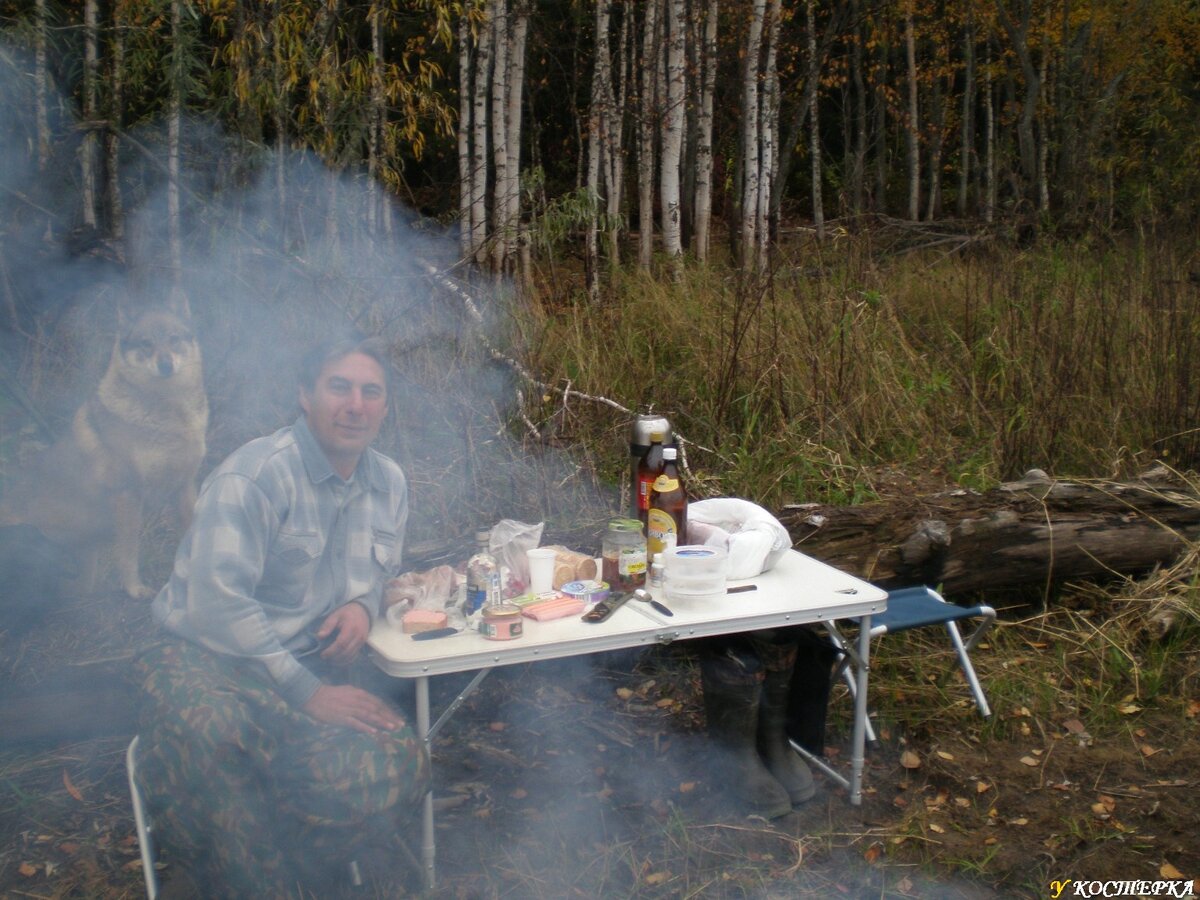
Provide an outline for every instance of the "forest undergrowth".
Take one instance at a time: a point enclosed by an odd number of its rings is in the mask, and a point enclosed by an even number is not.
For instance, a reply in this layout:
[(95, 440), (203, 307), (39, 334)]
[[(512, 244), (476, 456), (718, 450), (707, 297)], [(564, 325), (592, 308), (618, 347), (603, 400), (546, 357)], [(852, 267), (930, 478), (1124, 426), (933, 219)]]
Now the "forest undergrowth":
[[(435, 416), (405, 392), (383, 441), (411, 475), (414, 543), (446, 540), (498, 515), (545, 521), (560, 534), (585, 534), (617, 510), (627, 467), (628, 415), (584, 395), (667, 413), (685, 440), (694, 494), (747, 496), (769, 507), (800, 501), (852, 503), (951, 486), (985, 487), (1035, 466), (1062, 477), (1122, 477), (1162, 459), (1186, 476), (1196, 463), (1200, 257), (1193, 239), (1004, 246), (980, 241), (957, 253), (900, 252), (867, 235), (845, 235), (827, 244), (783, 248), (771, 276), (750, 282), (717, 268), (685, 270), (679, 279), (616, 273), (601, 304), (590, 304), (568, 278), (505, 311), (497, 347), (523, 362), (541, 388), (490, 362), (505, 377), (455, 376), (489, 391)], [(1104, 585), (1063, 585), (1040, 607), (1001, 603), (1001, 621), (974, 655), (995, 715), (980, 718), (942, 637), (917, 632), (888, 638), (873, 662), (871, 704), (880, 743), (868, 751), (864, 805), (852, 808), (841, 789), (822, 778), (817, 800), (783, 820), (768, 823), (741, 815), (708, 760), (696, 662), (682, 644), (641, 656), (512, 667), (489, 678), (436, 740), (440, 897), (1046, 897), (1053, 879), (1185, 878), (1200, 875), (1195, 792), (1200, 782), (1200, 604), (1194, 551), (1170, 568)], [(117, 898), (139, 895), (141, 878), (123, 772), (124, 734), (57, 746), (5, 744), (0, 750), (0, 896)], [(44, 632), (0, 640), (0, 662), (10, 683), (34, 685), (67, 654), (88, 678), (121, 681), (152, 632), (145, 611), (107, 594), (54, 611)], [(400, 365), (406, 386), (434, 384), (452, 362), (492, 357), (462, 336), (432, 348), (408, 347)], [(401, 897), (417, 892), (413, 872), (385, 860), (351, 896)], [(827, 742), (831, 762), (846, 765), (849, 716), (844, 688), (835, 684)], [(146, 551), (151, 577), (164, 578), (176, 535), (156, 519)], [(405, 436), (403, 425), (419, 407), (440, 437), (431, 443)], [(215, 367), (208, 377), (216, 411), (237, 391)], [(247, 426), (214, 421), (216, 454)], [(201, 340), (219, 334), (219, 310), (200, 311)], [(454, 683), (434, 684), (435, 702), (453, 699)], [(525, 405), (510, 415), (517, 389)]]

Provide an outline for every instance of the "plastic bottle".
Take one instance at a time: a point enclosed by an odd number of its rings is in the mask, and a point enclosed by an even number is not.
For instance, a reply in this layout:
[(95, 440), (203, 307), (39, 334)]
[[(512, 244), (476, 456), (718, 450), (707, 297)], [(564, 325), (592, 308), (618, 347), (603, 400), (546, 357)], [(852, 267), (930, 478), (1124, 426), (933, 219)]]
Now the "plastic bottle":
[(469, 616), (478, 612), (484, 607), (499, 604), (501, 600), (501, 576), (499, 563), (489, 550), (490, 531), (481, 530), (476, 533), (477, 552), (468, 560), (466, 575), (466, 596), (464, 606), (464, 613)]
[(663, 553), (655, 553), (650, 568), (647, 583), (647, 587), (652, 591), (661, 591), (664, 585), (664, 568)]
[(648, 553), (652, 559), (654, 554), (664, 552), (670, 539), (677, 543), (685, 538), (687, 525), (687, 498), (681, 482), (676, 461), (677, 452), (675, 447), (668, 447), (663, 450), (664, 463), (662, 472), (655, 481), (651, 493), (647, 521)]
[(645, 454), (639, 459), (635, 477), (637, 516), (644, 528), (647, 523), (650, 495), (653, 484), (663, 470), (663, 448), (664, 433), (660, 431), (651, 432), (651, 443)]

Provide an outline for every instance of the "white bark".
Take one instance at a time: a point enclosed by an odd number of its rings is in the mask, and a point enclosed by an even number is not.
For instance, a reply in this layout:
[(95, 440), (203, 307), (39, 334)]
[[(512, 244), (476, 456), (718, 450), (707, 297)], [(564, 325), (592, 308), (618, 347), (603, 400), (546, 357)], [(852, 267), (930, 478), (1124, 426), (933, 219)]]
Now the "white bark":
[(493, 179), (493, 203), (494, 225), (492, 251), (492, 265), (496, 272), (503, 271), (508, 253), (510, 223), (507, 218), (504, 198), (508, 176), (508, 135), (506, 121), (509, 66), (508, 0), (489, 0), (492, 7), (493, 49), (493, 61), (491, 93), (491, 124)]
[(167, 215), (169, 254), (173, 278), (177, 287), (182, 280), (182, 230), (180, 197), (181, 189), (181, 138), (183, 98), (182, 19), (182, 5), (185, 0), (171, 0), (170, 6), (172, 43), (175, 50), (171, 81), (168, 120), (168, 160)]
[(97, 177), (96, 166), (97, 162), (98, 90), (98, 0), (84, 0), (84, 64), (82, 82), (82, 106), (84, 129), (80, 151), (82, 217), (85, 224), (94, 228), (97, 224)]
[[(822, 155), (820, 141), (819, 100), (819, 87), (810, 92), (810, 100), (808, 113), (810, 144), (812, 211), (814, 226), (818, 240), (823, 240), (825, 236), (825, 225), (823, 207), (822, 174)], [(807, 39), (809, 60), (808, 78), (811, 85), (818, 86), (820, 74), (820, 61), (817, 52), (817, 42), (815, 22), (815, 0), (807, 0), (806, 10)]]
[(594, 20), (594, 36), (596, 55), (589, 103), (587, 159), (585, 177), (589, 214), (585, 240), (585, 261), (589, 298), (596, 303), (600, 298), (599, 257), (598, 249), (600, 180), (602, 160), (606, 149), (602, 126), (604, 115), (604, 82), (608, 78), (611, 64), (608, 36), (611, 0), (596, 0)]
[(38, 170), (45, 171), (49, 161), (51, 136), (48, 113), (48, 86), (47, 41), (48, 26), (46, 0), (35, 0), (35, 55), (34, 59), (35, 73), (35, 115), (37, 140), (36, 155)]
[(476, 261), (482, 265), (486, 260), (484, 248), (488, 237), (487, 196), (486, 192), (488, 165), (488, 101), (490, 82), (493, 29), (490, 16), (491, 4), (485, 5), (485, 21), (480, 23), (475, 55), (472, 115), (473, 132), (471, 214), (472, 229), (471, 246)]
[(760, 106), (760, 176), (758, 190), (756, 232), (756, 263), (758, 270), (765, 271), (769, 264), (770, 228), (768, 214), (773, 207), (772, 199), (778, 163), (776, 152), (778, 135), (779, 101), (779, 83), (776, 65), (781, 12), (779, 0), (768, 0), (766, 29), (766, 49), (764, 65), (762, 99)]
[(742, 264), (748, 266), (753, 264), (757, 243), (756, 236), (758, 185), (760, 177), (759, 92), (759, 65), (766, 6), (766, 0), (752, 0), (751, 19), (745, 48), (741, 90), (742, 101), (741, 140), (743, 175), (742, 181), (739, 253)]
[(666, 106), (663, 117), (660, 182), (660, 198), (664, 254), (671, 259), (679, 258), (683, 253), (682, 241), (680, 174), (685, 113), (685, 55), (684, 0), (666, 0), (666, 40), (667, 54), (665, 88)]
[(510, 263), (514, 243), (521, 244), (524, 240), (521, 224), (520, 168), (521, 158), (522, 103), (526, 64), (525, 54), (529, 27), (530, 5), (528, 0), (515, 0), (511, 13), (509, 60), (509, 73), (506, 102), (506, 115), (507, 175), (503, 197), (505, 216), (510, 235), (509, 246)]
[(652, 263), (654, 219), (653, 209), (655, 162), (654, 156), (656, 123), (659, 112), (657, 105), (658, 39), (658, 7), (660, 0), (645, 0), (639, 86), (639, 106), (638, 127), (639, 131), (638, 174), (639, 198), (639, 229), (638, 262), (640, 268), (648, 269)]
[(628, 85), (628, 70), (630, 62), (631, 22), (631, 11), (626, 7), (622, 13), (617, 62), (615, 71), (621, 75), (619, 87), (615, 87), (611, 75), (608, 84), (608, 94), (605, 100), (605, 126), (607, 167), (605, 177), (607, 252), (610, 264), (615, 265), (619, 262), (619, 239), (622, 226), (621, 212), (624, 192), (624, 126)]
[(701, 56), (702, 73), (697, 127), (695, 216), (693, 250), (698, 260), (707, 261), (709, 253), (712, 199), (713, 155), (713, 112), (717, 66), (717, 24), (719, 0), (706, 0), (704, 35)]
[(472, 37), (469, 8), (464, 8), (460, 14), (457, 33), (459, 76), (459, 118), (456, 131), (459, 179), (459, 243), (461, 256), (465, 259), (473, 256), (476, 248), (473, 243), (473, 215), (474, 171), (471, 152), (472, 116), (472, 82), (471, 47)]

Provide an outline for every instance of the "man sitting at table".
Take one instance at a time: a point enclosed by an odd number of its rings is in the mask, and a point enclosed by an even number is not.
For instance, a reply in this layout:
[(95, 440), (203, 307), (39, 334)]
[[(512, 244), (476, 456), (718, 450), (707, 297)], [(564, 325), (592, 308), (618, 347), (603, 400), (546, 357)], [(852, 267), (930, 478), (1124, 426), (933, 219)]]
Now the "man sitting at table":
[(396, 813), (417, 803), (427, 790), (430, 770), (426, 752), (399, 713), (381, 698), (344, 681), (381, 607), (382, 583), (399, 568), (407, 510), (407, 484), (398, 464), (370, 447), (388, 410), (387, 357), (381, 341), (361, 338), (324, 343), (310, 351), (302, 363), (299, 398), (303, 414), (294, 424), (239, 448), (208, 477), (201, 489), (191, 527), (180, 544), (170, 579), (152, 604), (153, 617), (169, 634), (140, 660), (144, 683), (140, 772), (161, 844), (182, 864), (204, 896), (280, 896), (292, 892), (305, 870), (327, 877), (345, 872), (352, 844), (367, 836), (387, 842), (397, 833)]

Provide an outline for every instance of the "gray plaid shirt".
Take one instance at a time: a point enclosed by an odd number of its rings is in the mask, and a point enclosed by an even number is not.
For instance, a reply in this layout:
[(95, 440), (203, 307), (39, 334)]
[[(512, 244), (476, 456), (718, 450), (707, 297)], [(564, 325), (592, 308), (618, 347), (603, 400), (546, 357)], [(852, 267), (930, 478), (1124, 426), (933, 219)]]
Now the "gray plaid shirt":
[(292, 426), (246, 444), (227, 459), (203, 482), (192, 522), (178, 549), (171, 578), (152, 603), (153, 618), (169, 631), (218, 653), (260, 661), (290, 704), (301, 707), (320, 686), (320, 680), (300, 663), (298, 658), (319, 649), (314, 633), (328, 613), (348, 602), (360, 602), (374, 622), (380, 611), (383, 582), (398, 572), (408, 511), (406, 481), (396, 462), (368, 448), (349, 482), (336, 475), (303, 418)]

